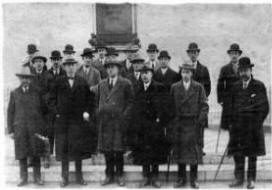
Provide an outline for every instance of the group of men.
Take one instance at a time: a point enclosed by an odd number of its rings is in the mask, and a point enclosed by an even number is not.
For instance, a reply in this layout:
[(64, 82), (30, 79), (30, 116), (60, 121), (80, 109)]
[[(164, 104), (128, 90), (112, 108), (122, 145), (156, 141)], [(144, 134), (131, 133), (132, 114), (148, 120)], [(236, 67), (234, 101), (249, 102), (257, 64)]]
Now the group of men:
[[(204, 141), (204, 128), (208, 127), (208, 107), (207, 99), (211, 91), (211, 83), (208, 68), (198, 61), (200, 50), (196, 43), (190, 43), (187, 50), (190, 60), (183, 63), (178, 74), (168, 66), (172, 58), (166, 50), (159, 51), (156, 44), (150, 44), (146, 51), (149, 58), (147, 62), (134, 46), (129, 46), (125, 51), (127, 58), (123, 61), (118, 60), (118, 52), (113, 48), (109, 48), (102, 44), (93, 49), (85, 48), (81, 54), (82, 64), (78, 67), (78, 62), (74, 57), (75, 51), (72, 45), (66, 45), (62, 56), (60, 52), (56, 50), (52, 51), (50, 58), (53, 67), (48, 70), (46, 64), (47, 58), (39, 52), (34, 44), (28, 45), (28, 58), (22, 66), (22, 71), (16, 74), (21, 82), (20, 86), (11, 92), (8, 110), (8, 131), (15, 141), (15, 158), (19, 160), (20, 172), (20, 180), (18, 187), (27, 184), (29, 163), (34, 167), (34, 182), (39, 185), (43, 185), (40, 168), (41, 164), (40, 158), (44, 155), (44, 143), (40, 140), (40, 136), (47, 137), (50, 142), (51, 153), (55, 152), (57, 161), (61, 161), (62, 180), (60, 185), (65, 188), (69, 183), (69, 161), (75, 161), (76, 174), (76, 183), (83, 185), (87, 184), (83, 177), (82, 168), (82, 160), (90, 158), (97, 151), (104, 154), (106, 163), (105, 178), (100, 185), (110, 184), (116, 181), (119, 186), (125, 186), (124, 171), (124, 153), (129, 150), (129, 156), (135, 165), (141, 165), (143, 170), (143, 180), (140, 187), (151, 185), (157, 188), (161, 186), (158, 176), (159, 172), (159, 165), (166, 163), (171, 152), (171, 159), (178, 164), (178, 178), (173, 187), (178, 188), (184, 187), (187, 183), (186, 172), (186, 165), (190, 165), (190, 184), (192, 188), (200, 188), (197, 179), (198, 164), (202, 164)], [(217, 86), (218, 101), (223, 107), (221, 127), (230, 131), (230, 138), (228, 149), (229, 155), (233, 155), (235, 163), (235, 180), (229, 187), (238, 187), (244, 184), (244, 173), (245, 157), (249, 157), (248, 178), (248, 188), (254, 188), (254, 183), (256, 179), (256, 165), (257, 157), (265, 154), (264, 134), (262, 124), (268, 113), (268, 103), (265, 86), (259, 81), (253, 78), (252, 73), (253, 65), (248, 57), (240, 57), (242, 53), (238, 44), (232, 44), (227, 52), (230, 57), (230, 63), (222, 67)], [(98, 59), (94, 58), (94, 53), (98, 53)]]

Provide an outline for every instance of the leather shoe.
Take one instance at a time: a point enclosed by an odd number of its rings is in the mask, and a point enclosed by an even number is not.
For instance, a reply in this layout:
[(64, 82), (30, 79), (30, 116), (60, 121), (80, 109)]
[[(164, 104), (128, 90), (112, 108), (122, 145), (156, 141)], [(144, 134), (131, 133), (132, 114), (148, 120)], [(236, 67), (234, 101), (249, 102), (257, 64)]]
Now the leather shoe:
[(62, 179), (61, 184), (60, 182), (60, 187), (64, 187), (68, 186), (69, 182), (67, 179)]
[(34, 183), (40, 186), (44, 185), (44, 181), (40, 179), (35, 179), (35, 182)]
[(113, 177), (111, 177), (107, 176), (101, 183), (102, 187), (103, 186), (113, 183), (114, 179), (113, 181)]
[(82, 178), (81, 179), (77, 179), (76, 182), (77, 184), (85, 186), (86, 184), (87, 186), (87, 182)]
[(247, 185), (247, 189), (254, 189), (255, 187), (255, 182), (253, 180), (249, 180)]
[(243, 186), (243, 182), (244, 181), (235, 179), (229, 186), (230, 188), (234, 188)]
[(195, 180), (190, 182), (192, 183), (190, 184), (192, 188), (197, 189), (199, 189), (199, 183)]
[(178, 180), (174, 185), (174, 188), (178, 188), (185, 187), (187, 182), (185, 181), (187, 180), (185, 180), (181, 178), (179, 179)]
[(157, 177), (156, 177), (152, 179), (152, 186), (156, 188), (160, 188), (161, 187), (161, 183), (159, 182)]
[(28, 183), (27, 180), (23, 179), (24, 180), (20, 180), (20, 181), (17, 185), (17, 187), (21, 187), (24, 186)]
[(123, 176), (119, 176), (117, 179), (117, 182), (120, 187), (121, 187), (125, 186), (125, 181)]
[(144, 177), (143, 181), (140, 185), (140, 188), (145, 187), (151, 184), (151, 180), (147, 177)]

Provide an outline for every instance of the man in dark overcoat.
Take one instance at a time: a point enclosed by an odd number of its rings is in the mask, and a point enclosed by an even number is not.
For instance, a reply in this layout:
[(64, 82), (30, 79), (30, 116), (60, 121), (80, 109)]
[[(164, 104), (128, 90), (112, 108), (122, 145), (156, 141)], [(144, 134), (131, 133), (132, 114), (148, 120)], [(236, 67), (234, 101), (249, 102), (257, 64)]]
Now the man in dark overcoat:
[(231, 105), (231, 91), (233, 84), (239, 80), (238, 63), (239, 57), (241, 56), (242, 52), (239, 45), (235, 43), (231, 44), (229, 50), (227, 50), (227, 52), (230, 58), (230, 62), (221, 68), (217, 86), (217, 100), (218, 102), (222, 107), (221, 123), (220, 126), (222, 129), (229, 130), (230, 126), (231, 124), (232, 126), (231, 119), (232, 112)]
[(63, 65), (66, 71), (66, 75), (58, 79), (54, 87), (50, 93), (49, 106), (55, 117), (55, 130), (56, 160), (61, 162), (62, 178), (61, 187), (67, 186), (69, 182), (69, 161), (75, 161), (76, 177), (76, 182), (81, 185), (85, 185), (88, 184), (84, 181), (82, 173), (82, 160), (90, 158), (91, 154), (95, 152), (96, 142), (93, 142), (93, 130), (89, 123), (90, 118), (93, 117), (95, 108), (94, 94), (91, 92), (87, 83), (83, 78), (75, 75), (77, 61), (72, 58), (64, 60)]
[[(48, 96), (50, 92), (56, 83), (56, 81), (60, 78), (65, 76), (66, 74), (65, 70), (61, 67), (62, 61), (62, 57), (60, 51), (56, 50), (55, 50), (51, 52), (50, 61), (51, 59), (52, 67), (48, 70), (46, 71), (45, 75), (46, 95), (45, 96), (46, 103), (48, 100)], [(50, 144), (50, 153), (53, 154), (54, 150), (54, 140), (55, 132), (54, 127), (55, 119), (55, 115), (49, 112), (47, 115), (47, 118), (48, 132), (47, 132)]]
[(44, 153), (44, 148), (43, 143), (40, 142), (37, 137), (36, 134), (44, 136), (46, 131), (46, 127), (44, 115), (44, 111), (46, 107), (42, 100), (39, 92), (35, 86), (31, 82), (34, 76), (30, 71), (30, 67), (24, 66), (23, 65), (21, 73), (16, 74), (19, 78), (21, 83), (20, 86), (11, 92), (9, 101), (7, 114), (8, 132), (14, 138), (15, 144), (15, 159), (19, 160), (20, 174), (20, 181), (17, 186), (22, 186), (27, 184), (28, 178), (28, 173), (27, 158), (31, 157), (32, 159), (33, 172), (34, 178), (34, 182), (39, 185), (43, 185), (43, 181), (41, 179), (41, 167), (40, 158)]
[(126, 140), (127, 128), (133, 103), (133, 91), (131, 83), (129, 80), (124, 78), (119, 75), (119, 70), (121, 66), (120, 62), (116, 58), (110, 57), (112, 58), (107, 58), (105, 66), (107, 70), (108, 74), (108, 78), (101, 81), (98, 86), (98, 102), (99, 106), (98, 111), (98, 150), (104, 154), (106, 162), (106, 171), (105, 169), (106, 176), (105, 180), (100, 185), (106, 185), (112, 183), (114, 179), (115, 173), (117, 176), (117, 182), (119, 186), (124, 186), (125, 184), (123, 173), (124, 164), (123, 155), (126, 149)]
[(154, 71), (158, 70), (160, 68), (160, 64), (157, 59), (158, 53), (159, 53), (159, 49), (158, 49), (156, 44), (152, 43), (150, 44), (149, 44), (147, 49), (146, 51), (148, 56), (148, 60), (145, 63), (145, 65), (154, 69)]
[(98, 54), (98, 58), (93, 62), (92, 66), (97, 69), (100, 73), (101, 79), (104, 79), (108, 77), (107, 74), (107, 72), (104, 66), (106, 58), (107, 48), (105, 44), (101, 43), (96, 46), (95, 52)]
[(167, 141), (165, 132), (164, 103), (163, 99), (168, 95), (166, 88), (162, 84), (152, 80), (153, 74), (153, 69), (144, 65), (140, 70), (141, 74), (142, 81), (141, 85), (137, 92), (135, 93), (135, 97), (133, 117), (135, 117), (134, 134), (136, 136), (137, 142), (132, 148), (132, 153), (133, 159), (135, 164), (142, 165), (143, 170), (144, 181), (140, 184), (142, 188), (150, 184), (158, 189), (161, 185), (158, 180), (159, 170), (159, 164), (163, 164), (166, 163), (169, 150), (169, 145)]
[(181, 68), (181, 72), (182, 80), (172, 85), (171, 90), (171, 94), (173, 101), (174, 115), (170, 131), (170, 135), (172, 140), (173, 150), (173, 158), (178, 164), (178, 180), (174, 187), (178, 188), (185, 186), (186, 182), (186, 164), (190, 164), (190, 183), (192, 188), (198, 188), (197, 177), (198, 164), (202, 163), (203, 150), (202, 149), (202, 144), (200, 136), (202, 126), (207, 116), (209, 107), (208, 108), (207, 100), (204, 88), (201, 84), (197, 82), (192, 79), (194, 67), (190, 64), (184, 63)]
[(131, 61), (137, 52), (138, 52), (139, 48), (137, 45), (129, 45), (127, 49), (124, 50), (124, 52), (126, 56), (125, 60), (121, 62), (122, 66), (121, 70), (120, 72), (123, 77), (128, 77), (132, 72), (133, 74), (133, 68), (132, 63)]
[(236, 188), (242, 186), (244, 181), (245, 157), (248, 157), (247, 181), (248, 180), (247, 188), (252, 189), (255, 187), (254, 182), (255, 184), (257, 170), (256, 166), (257, 156), (261, 156), (265, 155), (265, 147), (263, 123), (269, 111), (269, 107), (266, 89), (263, 83), (253, 78), (252, 73), (252, 69), (253, 65), (248, 57), (243, 57), (239, 59), (239, 65), (238, 69), (241, 79), (234, 84), (233, 87), (231, 96), (232, 118), (232, 125), (230, 129), (230, 140), (228, 146), (228, 154), (234, 157), (235, 167), (235, 179), (230, 186)]

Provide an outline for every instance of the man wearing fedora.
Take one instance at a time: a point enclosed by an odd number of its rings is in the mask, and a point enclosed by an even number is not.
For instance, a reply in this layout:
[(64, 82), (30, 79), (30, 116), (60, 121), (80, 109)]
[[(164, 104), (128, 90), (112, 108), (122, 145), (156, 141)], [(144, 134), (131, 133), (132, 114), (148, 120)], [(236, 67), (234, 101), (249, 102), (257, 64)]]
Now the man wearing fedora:
[(90, 48), (85, 48), (83, 51), (83, 53), (81, 55), (83, 62), (83, 63), (79, 68), (76, 73), (76, 75), (80, 76), (85, 79), (89, 86), (92, 91), (94, 87), (95, 86), (101, 81), (100, 72), (95, 68), (92, 65), (94, 55), (93, 54), (93, 50)]
[(221, 123), (220, 126), (222, 129), (229, 130), (230, 126), (231, 124), (232, 126), (231, 119), (232, 110), (231, 107), (231, 91), (233, 84), (239, 80), (240, 79), (238, 69), (238, 60), (242, 53), (242, 51), (237, 43), (233, 43), (227, 51), (228, 54), (230, 58), (230, 62), (221, 68), (217, 86), (217, 100), (218, 102), (222, 107)]
[(141, 165), (143, 169), (143, 173), (144, 179), (140, 186), (141, 187), (145, 187), (151, 185), (156, 188), (160, 188), (161, 185), (158, 179), (159, 171), (159, 165), (167, 162), (167, 158), (169, 151), (169, 144), (166, 139), (165, 128), (164, 99), (168, 94), (166, 89), (163, 84), (157, 82), (153, 80), (153, 68), (144, 66), (139, 70), (141, 73), (142, 82), (139, 89), (135, 94), (134, 109), (133, 116), (135, 119), (133, 127), (134, 127), (134, 131), (133, 135), (135, 136), (137, 140), (134, 146), (132, 146), (132, 155), (134, 164)]
[[(48, 94), (52, 89), (56, 83), (56, 81), (60, 78), (65, 76), (66, 74), (65, 70), (61, 67), (62, 61), (62, 57), (60, 51), (56, 50), (55, 50), (51, 52), (50, 60), (52, 64), (52, 66), (46, 73), (46, 91), (46, 99), (48, 98)], [(54, 150), (54, 136), (55, 130), (54, 131), (55, 120), (55, 115), (49, 112), (48, 117), (48, 136), (50, 144), (50, 153), (53, 154)]]
[(75, 48), (70, 44), (66, 44), (63, 51), (64, 59), (70, 58), (74, 58), (74, 54), (77, 52), (73, 49)]
[(104, 154), (106, 162), (106, 168), (105, 172), (106, 176), (105, 180), (100, 185), (106, 185), (114, 182), (114, 176), (118, 177), (117, 178), (117, 182), (119, 186), (124, 186), (125, 184), (123, 173), (124, 173), (124, 164), (123, 155), (126, 149), (126, 140), (127, 128), (130, 117), (132, 107), (133, 103), (133, 91), (131, 83), (128, 79), (123, 78), (119, 73), (121, 68), (121, 64), (116, 58), (112, 57), (108, 57), (104, 66), (106, 69), (108, 74), (108, 78), (101, 81), (98, 86), (98, 151)]
[(124, 77), (128, 77), (129, 74), (133, 72), (133, 67), (131, 61), (131, 60), (138, 51), (139, 49), (140, 48), (136, 45), (132, 45), (132, 44), (128, 46), (128, 48), (124, 51), (126, 56), (125, 60), (121, 63), (122, 65), (121, 75)]
[(92, 131), (90, 127), (89, 120), (93, 117), (95, 108), (94, 94), (90, 91), (89, 86), (85, 80), (79, 76), (75, 75), (77, 61), (72, 58), (68, 58), (62, 63), (66, 72), (66, 75), (58, 79), (50, 93), (49, 102), (49, 107), (55, 116), (55, 142), (56, 160), (61, 162), (61, 174), (62, 176), (61, 187), (66, 187), (69, 183), (69, 161), (75, 161), (75, 175), (76, 183), (82, 185), (88, 184), (84, 180), (82, 170), (82, 160), (90, 158), (95, 151), (96, 146), (92, 140)]
[(158, 54), (159, 50), (157, 47), (157, 45), (153, 43), (152, 43), (148, 45), (148, 49), (146, 51), (148, 56), (148, 60), (145, 64), (145, 65), (154, 69), (154, 71), (158, 70), (160, 67), (160, 65), (157, 59)]
[[(198, 82), (203, 85), (206, 95), (207, 99), (209, 97), (211, 90), (211, 84), (210, 75), (207, 67), (202, 64), (198, 61), (200, 50), (197, 43), (193, 42), (188, 45), (187, 54), (191, 61), (191, 63), (194, 68), (193, 76), (192, 76), (194, 80)], [(202, 145), (204, 148), (204, 128), (208, 128), (208, 114), (207, 117), (203, 122), (203, 128), (199, 129), (201, 130), (201, 134), (200, 138), (201, 138)], [(204, 151), (203, 154), (205, 155)]]
[(245, 158), (248, 157), (247, 182), (248, 180), (247, 188), (252, 190), (255, 186), (255, 184), (257, 170), (256, 166), (257, 156), (261, 156), (265, 155), (265, 141), (264, 136), (263, 123), (269, 111), (269, 105), (265, 86), (262, 82), (253, 78), (252, 71), (253, 64), (251, 62), (250, 58), (246, 57), (239, 58), (238, 71), (240, 75), (240, 80), (233, 84), (231, 96), (232, 124), (230, 128), (230, 138), (228, 146), (228, 155), (233, 156), (235, 164), (235, 169), (234, 171), (235, 179), (229, 187), (236, 188), (243, 186), (245, 165)]
[(46, 127), (44, 115), (44, 111), (46, 107), (41, 98), (40, 93), (36, 88), (31, 82), (35, 75), (30, 72), (30, 68), (23, 65), (21, 73), (16, 74), (20, 80), (21, 85), (11, 92), (8, 107), (7, 116), (8, 132), (15, 142), (15, 159), (19, 160), (20, 174), (20, 181), (17, 186), (23, 186), (27, 184), (28, 180), (28, 171), (27, 160), (30, 156), (32, 158), (33, 174), (34, 182), (39, 185), (43, 185), (43, 181), (41, 179), (41, 164), (40, 159), (43, 155), (43, 144), (38, 141), (36, 134), (44, 136), (46, 132)]
[(190, 166), (190, 183), (192, 188), (199, 188), (197, 178), (198, 164), (202, 164), (203, 150), (200, 134), (201, 135), (200, 131), (201, 125), (205, 120), (207, 116), (209, 107), (208, 108), (207, 100), (204, 88), (200, 83), (196, 82), (193, 78), (193, 73), (195, 68), (189, 63), (186, 62), (182, 65), (181, 70), (181, 74), (182, 80), (178, 82), (173, 84), (171, 88), (171, 94), (173, 102), (173, 115), (169, 133), (168, 133), (172, 142), (172, 151), (173, 149), (172, 159), (178, 163), (178, 179), (174, 187), (177, 188), (184, 187), (187, 181), (186, 176), (186, 165), (189, 164)]
[(27, 51), (27, 55), (24, 59), (23, 62), (24, 63), (23, 66), (28, 66), (32, 72), (33, 69), (34, 71), (33, 65), (31, 61), (35, 53), (39, 51), (37, 48), (38, 47), (34, 44), (29, 44), (27, 45), (27, 49), (26, 53)]
[(107, 48), (105, 44), (101, 43), (97, 45), (96, 48), (95, 52), (98, 54), (98, 58), (93, 62), (93, 67), (97, 69), (100, 73), (101, 79), (103, 79), (107, 78), (107, 72), (104, 66), (106, 58)]

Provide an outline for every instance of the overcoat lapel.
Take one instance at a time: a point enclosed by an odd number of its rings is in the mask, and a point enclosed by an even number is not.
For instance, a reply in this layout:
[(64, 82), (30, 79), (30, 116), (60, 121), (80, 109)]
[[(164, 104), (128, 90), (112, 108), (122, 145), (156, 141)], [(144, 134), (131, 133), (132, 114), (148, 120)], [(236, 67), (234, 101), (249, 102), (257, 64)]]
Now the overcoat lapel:
[(193, 81), (192, 80), (189, 88), (187, 92), (186, 91), (186, 90), (184, 86), (182, 80), (181, 82), (181, 93), (184, 98), (183, 99), (181, 104), (183, 104), (191, 98), (195, 93), (195, 86)]
[(109, 82), (107, 82), (107, 83), (108, 95), (109, 93), (108, 98), (110, 98), (116, 91), (117, 93), (118, 88), (119, 90), (120, 84), (120, 79), (118, 76), (116, 83), (112, 88), (110, 91), (109, 86)]

